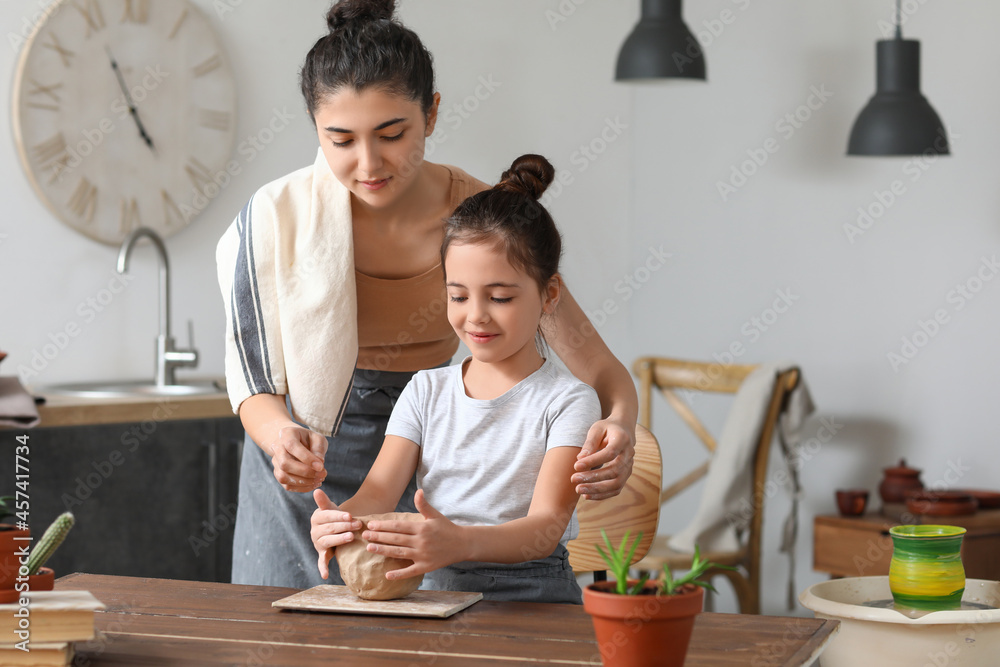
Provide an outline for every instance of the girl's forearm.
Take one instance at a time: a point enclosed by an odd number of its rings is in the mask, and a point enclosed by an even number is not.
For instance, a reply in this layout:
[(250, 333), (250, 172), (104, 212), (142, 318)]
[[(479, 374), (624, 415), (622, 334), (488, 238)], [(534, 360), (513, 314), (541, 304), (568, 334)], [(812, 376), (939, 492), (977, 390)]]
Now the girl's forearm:
[(383, 495), (381, 495), (376, 491), (370, 489), (366, 492), (364, 485), (354, 496), (339, 505), (340, 510), (350, 513), (352, 518), (374, 514), (379, 514), (391, 512), (395, 509), (397, 502), (391, 502)]
[(419, 452), (418, 445), (401, 437), (389, 435), (385, 439), (376, 459), (356, 494), (351, 498), (340, 505), (340, 509), (349, 512), (353, 516), (386, 513), (394, 511), (417, 467)]
[(466, 547), (455, 562), (462, 560), (510, 564), (543, 558), (552, 554), (564, 533), (570, 516), (568, 515), (561, 520), (557, 517), (547, 516), (530, 516), (493, 526), (462, 526), (462, 542)]

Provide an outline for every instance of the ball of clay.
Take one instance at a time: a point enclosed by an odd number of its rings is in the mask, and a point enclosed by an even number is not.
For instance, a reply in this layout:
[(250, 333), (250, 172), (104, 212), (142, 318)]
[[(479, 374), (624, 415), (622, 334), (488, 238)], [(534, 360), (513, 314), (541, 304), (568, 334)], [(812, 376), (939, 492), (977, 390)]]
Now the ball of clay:
[(423, 580), (423, 575), (402, 579), (390, 580), (385, 577), (387, 572), (404, 568), (413, 564), (410, 560), (394, 558), (366, 551), (368, 542), (362, 538), (362, 532), (367, 529), (368, 521), (423, 521), (423, 517), (418, 513), (407, 513), (396, 512), (355, 517), (362, 522), (362, 529), (354, 532), (354, 541), (336, 547), (335, 554), (342, 578), (349, 589), (360, 598), (371, 600), (390, 600), (405, 597), (417, 589)]

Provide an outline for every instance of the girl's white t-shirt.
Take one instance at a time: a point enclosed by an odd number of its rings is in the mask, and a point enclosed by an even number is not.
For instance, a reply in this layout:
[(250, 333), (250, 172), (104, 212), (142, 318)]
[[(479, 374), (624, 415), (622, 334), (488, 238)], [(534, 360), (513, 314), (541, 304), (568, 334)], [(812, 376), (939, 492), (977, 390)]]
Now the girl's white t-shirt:
[[(462, 377), (463, 364), (417, 372), (403, 390), (388, 422), (386, 434), (405, 438), (422, 447), (416, 477), (430, 505), (459, 525), (497, 525), (526, 516), (545, 452), (556, 447), (582, 447), (591, 426), (601, 418), (600, 403), (595, 390), (547, 359), (541, 367), (502, 395), (490, 400), (473, 399), (466, 394)], [(560, 543), (576, 538), (578, 528), (575, 513)]]

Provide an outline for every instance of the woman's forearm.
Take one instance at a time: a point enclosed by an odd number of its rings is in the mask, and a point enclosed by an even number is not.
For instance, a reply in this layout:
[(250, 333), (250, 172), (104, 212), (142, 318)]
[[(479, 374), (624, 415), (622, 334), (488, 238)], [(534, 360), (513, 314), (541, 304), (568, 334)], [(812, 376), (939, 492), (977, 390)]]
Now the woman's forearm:
[(248, 398), (240, 405), (239, 415), (244, 428), (255, 444), (263, 450), (268, 456), (272, 456), (271, 445), (277, 441), (280, 430), (288, 426), (296, 426), (287, 409), (284, 395), (266, 394), (257, 394)]
[(628, 425), (633, 429), (638, 417), (638, 397), (632, 377), (627, 368), (616, 358), (570, 293), (568, 289), (563, 289), (557, 313), (557, 321), (546, 329), (546, 336), (551, 346), (574, 375), (594, 389), (600, 398), (603, 416)]
[(602, 416), (629, 425), (633, 428), (637, 421), (638, 413), (638, 399), (634, 383), (627, 369), (609, 352), (607, 357), (596, 360), (591, 365), (593, 377), (579, 377), (594, 389), (601, 402)]

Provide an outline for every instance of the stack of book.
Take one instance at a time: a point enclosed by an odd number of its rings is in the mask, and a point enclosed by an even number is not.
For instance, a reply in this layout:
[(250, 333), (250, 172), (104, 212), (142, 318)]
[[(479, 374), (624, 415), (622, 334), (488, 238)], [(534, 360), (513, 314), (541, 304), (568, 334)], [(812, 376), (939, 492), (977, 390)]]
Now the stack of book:
[(29, 601), (25, 607), (18, 602), (0, 605), (0, 666), (40, 665), (67, 666), (73, 664), (74, 642), (92, 640), (95, 636), (94, 612), (107, 608), (88, 591), (70, 590), (27, 592), (22, 595)]

